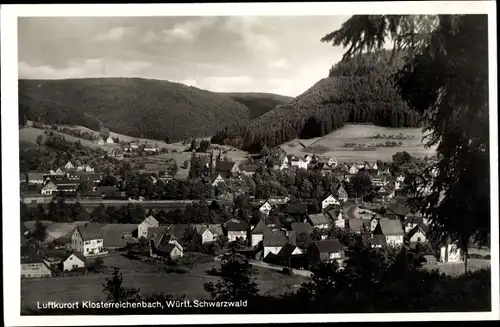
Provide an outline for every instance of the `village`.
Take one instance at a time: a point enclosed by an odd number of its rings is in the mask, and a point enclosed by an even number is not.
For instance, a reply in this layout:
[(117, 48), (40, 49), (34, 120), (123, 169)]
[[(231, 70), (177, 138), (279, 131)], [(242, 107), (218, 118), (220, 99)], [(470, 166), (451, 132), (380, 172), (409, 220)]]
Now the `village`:
[[(194, 178), (216, 190), (212, 197), (197, 199), (154, 199), (129, 196), (121, 184), (114, 186), (102, 186), (106, 175), (82, 160), (68, 161), (65, 165), (46, 172), (30, 171), (21, 173), (21, 185), (30, 192), (21, 195), (21, 202), (27, 206), (47, 206), (58, 201), (74, 204), (78, 203), (89, 211), (99, 206), (129, 206), (133, 204), (147, 208), (143, 217), (135, 217), (128, 223), (97, 222), (92, 220), (59, 222), (43, 221), (26, 221), (22, 224), (21, 247), (21, 278), (31, 278), (59, 276), (75, 276), (95, 268), (93, 262), (98, 258), (120, 253), (133, 257), (142, 256), (149, 260), (170, 262), (179, 260), (193, 252), (203, 252), (211, 256), (214, 261), (221, 261), (229, 253), (238, 253), (250, 259), (254, 265), (310, 277), (309, 268), (319, 262), (336, 262), (341, 266), (346, 257), (346, 246), (338, 239), (344, 235), (359, 235), (374, 248), (393, 248), (423, 246), (426, 250), (425, 263), (455, 263), (463, 260), (460, 250), (450, 244), (429, 245), (427, 241), (428, 219), (405, 205), (406, 196), (401, 192), (405, 186), (406, 172), (404, 164), (395, 173), (387, 162), (340, 163), (334, 158), (321, 158), (309, 155), (300, 158), (284, 154), (280, 149), (267, 150), (251, 162), (232, 162), (213, 147), (206, 156), (197, 156), (195, 149), (190, 163), (194, 167), (196, 160), (201, 160), (201, 171)], [(335, 180), (335, 188), (314, 198), (287, 194), (271, 195), (260, 199), (242, 181), (265, 177), (266, 171), (284, 173), (310, 173), (322, 178)], [(159, 218), (159, 212), (180, 211), (180, 215), (192, 205), (204, 205), (208, 210), (219, 214), (219, 224), (210, 219), (196, 222), (166, 223)], [(166, 170), (161, 173), (147, 173), (146, 178), (154, 185), (167, 185), (175, 180), (175, 175)], [(369, 185), (363, 185), (368, 191), (363, 194), (351, 185), (362, 176), (369, 176)], [(137, 150), (135, 142), (122, 146), (120, 154)], [(43, 228), (43, 236), (33, 240), (40, 232)], [(119, 182), (126, 176), (114, 176)]]

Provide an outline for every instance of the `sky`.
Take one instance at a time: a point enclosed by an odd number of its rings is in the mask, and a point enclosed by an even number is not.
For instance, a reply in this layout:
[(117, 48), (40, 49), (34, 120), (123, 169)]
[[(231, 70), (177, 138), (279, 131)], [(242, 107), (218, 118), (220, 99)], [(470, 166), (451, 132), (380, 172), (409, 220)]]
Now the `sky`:
[(293, 96), (301, 94), (319, 80), (327, 76), (330, 68), (341, 59), (343, 49), (319, 41), (324, 35), (339, 28), (349, 16), (282, 16), (276, 17), (228, 16), (220, 17), (199, 16), (195, 17), (74, 17), (27, 17), (18, 19), (18, 62), (19, 78), (34, 79), (53, 79), (99, 77), (140, 77), (173, 81), (216, 92), (265, 92)]

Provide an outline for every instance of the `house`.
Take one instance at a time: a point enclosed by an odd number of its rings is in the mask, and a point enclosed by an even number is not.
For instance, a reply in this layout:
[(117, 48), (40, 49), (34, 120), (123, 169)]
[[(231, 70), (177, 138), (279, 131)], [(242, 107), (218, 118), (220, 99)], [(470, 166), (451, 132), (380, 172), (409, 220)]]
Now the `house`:
[(150, 252), (150, 256), (156, 258), (160, 257), (174, 260), (183, 257), (183, 247), (170, 235), (164, 233), (157, 236), (152, 240), (149, 241)]
[(81, 183), (80, 181), (66, 180), (54, 180), (48, 183), (52, 183), (55, 184), (58, 192), (76, 192)]
[(428, 240), (426, 236), (428, 231), (428, 227), (424, 225), (416, 225), (407, 235), (408, 240), (409, 238), (410, 243), (424, 243)]
[(104, 140), (105, 139), (99, 136), (96, 141), (97, 144), (99, 145), (103, 145), (107, 142)]
[(204, 244), (216, 241), (223, 233), (222, 228), (220, 224), (195, 224), (197, 225), (193, 225), (193, 227), (196, 231), (200, 237), (202, 245), (203, 244)]
[(52, 272), (50, 268), (44, 260), (39, 256), (37, 252), (34, 248), (28, 247), (21, 247), (21, 278), (37, 278), (50, 277), (52, 276)]
[(129, 224), (117, 223), (115, 224), (108, 224), (102, 227), (101, 230), (103, 238), (103, 250), (114, 249), (121, 249), (125, 248), (128, 244), (136, 244), (140, 242), (137, 238), (138, 230), (138, 224)]
[(298, 246), (288, 243), (286, 243), (277, 254), (276, 256), (277, 258), (276, 263), (282, 265), (289, 267), (294, 265), (293, 262), (295, 257), (301, 256), (303, 255), (303, 251)]
[(246, 223), (238, 221), (238, 222), (233, 221), (229, 221), (228, 223), (227, 221), (226, 227), (227, 237), (230, 243), (231, 242), (238, 240), (236, 239), (241, 239), (246, 240), (247, 238), (247, 231), (249, 226)]
[(401, 183), (404, 183), (405, 179), (405, 176), (403, 174), (399, 174), (398, 176), (397, 174), (396, 180)]
[(103, 237), (101, 229), (103, 226), (102, 224), (88, 223), (83, 224), (85, 225), (77, 226), (75, 229), (71, 237), (72, 243), (72, 249), (81, 252), (85, 256), (93, 255), (98, 254), (103, 252)]
[(107, 153), (108, 156), (110, 157), (117, 158), (119, 159), (125, 157), (120, 149), (110, 149)]
[(272, 209), (272, 205), (267, 201), (265, 201), (261, 206), (260, 204), (259, 211), (262, 213), (267, 216), (268, 216)]
[(216, 186), (218, 186), (225, 183), (225, 181), (223, 177), (219, 174), (214, 178), (212, 178), (211, 183), (211, 185), (215, 187)]
[(57, 186), (54, 182), (50, 181), (46, 184), (46, 185), (42, 187), (41, 192), (42, 195), (51, 195), (57, 192), (58, 189)]
[(375, 177), (373, 178), (372, 179), (372, 185), (375, 187), (380, 187), (384, 186), (388, 184), (387, 178), (385, 177)]
[(308, 162), (303, 160), (300, 157), (298, 160), (296, 159), (291, 160), (290, 164), (292, 167), (296, 167), (300, 169), (307, 169), (309, 164)]
[(370, 229), (369, 227), (370, 231), (371, 232), (373, 233), (378, 225), (380, 217), (376, 215), (374, 215), (370, 220), (370, 225), (369, 223)]
[(270, 228), (266, 225), (265, 220), (261, 219), (253, 229), (251, 232), (251, 246), (255, 246), (260, 242), (262, 241), (265, 233), (270, 233), (272, 232)]
[(433, 255), (424, 255), (423, 258), (425, 263), (428, 264), (433, 265), (437, 263), (436, 257)]
[(72, 163), (71, 161), (68, 161), (64, 167), (65, 170), (70, 170), (75, 169), (75, 167)]
[(324, 210), (330, 206), (333, 205), (340, 205), (340, 202), (331, 195), (326, 196), (321, 202), (322, 211), (323, 210)]
[(241, 168), (240, 170), (241, 174), (245, 175), (246, 176), (253, 176), (256, 172), (258, 168), (258, 166), (256, 165), (248, 165), (246, 166)]
[(310, 224), (309, 223), (301, 222), (295, 222), (291, 224), (291, 233), (293, 233), (296, 235), (298, 235), (302, 233), (311, 234), (312, 232), (312, 228)]
[(369, 242), (372, 248), (384, 248), (387, 246), (386, 239), (383, 235), (363, 235), (362, 237), (364, 242)]
[(281, 163), (281, 164), (278, 169), (280, 170), (289, 169), (289, 167), (287, 163), (285, 162)]
[(74, 269), (85, 267), (86, 263), (86, 258), (81, 252), (77, 251), (74, 250), (62, 263), (63, 267), (63, 271), (70, 271)]
[(322, 164), (322, 166), (320, 172), (323, 177), (332, 173), (332, 171), (330, 167), (331, 166), (325, 165), (327, 164)]
[(41, 172), (31, 171), (29, 172), (28, 173), (27, 171), (25, 180), (28, 184), (37, 185), (42, 185), (45, 181), (45, 174)]
[(115, 186), (99, 186), (95, 188), (95, 192), (99, 194), (103, 197), (107, 197), (118, 196), (120, 195), (120, 193), (119, 189)]
[(288, 203), (290, 201), (290, 197), (288, 196), (272, 196), (267, 200), (270, 204), (275, 205), (280, 205)]
[(350, 175), (354, 175), (358, 173), (359, 170), (357, 166), (355, 165), (351, 165), (349, 166), (348, 167), (348, 172)]
[(151, 215), (150, 216), (143, 220), (138, 226), (138, 236), (139, 240), (141, 237), (147, 238), (148, 228), (154, 227), (158, 227), (159, 226), (159, 222), (156, 219), (156, 218)]
[(239, 171), (239, 169), (237, 163), (229, 161), (218, 161), (216, 162), (215, 171), (215, 175), (219, 174), (224, 178), (228, 178), (235, 177)]
[(317, 241), (313, 242), (308, 252), (310, 263), (312, 265), (321, 262), (332, 262), (336, 260), (340, 262), (343, 260), (345, 255), (343, 246), (339, 241), (335, 239), (325, 240)]
[(155, 145), (157, 144), (146, 143), (144, 149), (144, 151), (149, 152), (150, 152), (154, 153), (159, 152), (159, 147)]
[(106, 143), (109, 144), (114, 144), (114, 141), (112, 137), (110, 136), (108, 136), (107, 140), (106, 138)]
[(383, 186), (378, 190), (378, 194), (381, 196), (384, 201), (387, 201), (393, 199), (395, 195), (395, 191), (394, 186), (388, 184), (384, 186)]
[(307, 216), (308, 207), (307, 204), (303, 203), (288, 203), (285, 208), (285, 212), (292, 217), (297, 221), (303, 221)]
[(322, 229), (326, 229), (331, 228), (332, 224), (332, 221), (325, 216), (325, 215), (321, 213), (319, 214), (309, 214), (306, 221), (307, 222), (314, 228)]
[(332, 167), (336, 167), (338, 164), (337, 160), (335, 159), (337, 158), (332, 157), (330, 158), (329, 159), (327, 163), (328, 166)]
[(457, 245), (453, 244), (448, 240), (448, 242), (444, 243), (441, 244), (440, 249), (440, 256), (439, 261), (443, 263), (455, 263), (462, 262), (462, 254), (461, 250)]
[(380, 218), (376, 227), (374, 231), (373, 230), (373, 235), (384, 235), (386, 239), (387, 244), (391, 246), (399, 246), (403, 245), (404, 239), (404, 233), (401, 224), (398, 220), (393, 220), (386, 218)]
[(139, 147), (139, 143), (135, 142), (133, 142), (129, 144), (131, 150), (137, 150)]
[(343, 229), (346, 227), (346, 221), (343, 216), (342, 210), (340, 209), (333, 209), (328, 211), (327, 211), (326, 215), (333, 221), (336, 228)]
[(264, 249), (263, 254), (263, 258), (267, 258), (265, 257), (270, 253), (277, 255), (282, 248), (287, 244), (287, 239), (284, 232), (278, 231), (276, 232), (267, 232), (263, 237), (263, 245)]
[(341, 185), (340, 184), (337, 188), (338, 196), (338, 200), (342, 202), (346, 202), (348, 199), (348, 194), (344, 187)]
[(56, 172), (55, 170), (55, 175), (58, 176), (63, 176), (65, 175), (65, 171), (60, 168), (57, 168)]
[(360, 219), (349, 219), (351, 220), (347, 220), (348, 227), (350, 232), (352, 233), (359, 234), (365, 233), (367, 230), (366, 222), (364, 220)]

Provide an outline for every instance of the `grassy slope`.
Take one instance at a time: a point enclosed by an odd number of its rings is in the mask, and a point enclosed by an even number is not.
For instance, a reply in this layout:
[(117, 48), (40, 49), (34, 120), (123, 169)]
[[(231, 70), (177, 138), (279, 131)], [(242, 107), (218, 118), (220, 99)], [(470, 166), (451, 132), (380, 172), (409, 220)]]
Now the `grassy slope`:
[(256, 118), (268, 112), (276, 107), (276, 106), (285, 104), (294, 99), (291, 97), (268, 93), (222, 93), (230, 98), (243, 104), (249, 108), (251, 118)]
[(30, 120), (39, 120), (50, 123), (83, 125), (97, 129), (100, 123), (116, 132), (136, 137), (163, 139), (168, 136), (172, 140), (179, 140), (188, 137), (199, 137), (211, 135), (224, 124), (230, 122), (244, 121), (249, 118), (249, 111), (246, 106), (223, 95), (172, 82), (133, 78), (95, 78), (91, 79), (43, 80), (19, 80), (19, 99), (21, 114)]

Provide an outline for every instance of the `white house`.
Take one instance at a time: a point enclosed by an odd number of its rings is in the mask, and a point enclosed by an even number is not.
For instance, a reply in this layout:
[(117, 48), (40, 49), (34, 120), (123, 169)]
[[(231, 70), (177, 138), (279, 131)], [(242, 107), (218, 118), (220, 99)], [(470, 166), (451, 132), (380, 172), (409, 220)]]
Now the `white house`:
[(456, 245), (447, 243), (449, 244), (445, 245), (443, 244), (440, 248), (440, 262), (447, 263), (454, 263), (461, 262), (462, 260), (462, 256), (461, 249), (456, 246)]
[(377, 227), (379, 222), (378, 219), (380, 218), (376, 217), (372, 217), (374, 218), (371, 218), (370, 223), (370, 232), (374, 232), (376, 228)]
[(79, 226), (75, 229), (71, 237), (72, 241), (72, 248), (77, 251), (81, 252), (85, 256), (87, 256), (96, 254), (103, 253), (103, 237), (100, 224), (85, 223), (85, 225)]
[(219, 174), (212, 182), (212, 186), (214, 186), (214, 187), (219, 185), (220, 184), (224, 184), (225, 182), (224, 178)]
[(267, 201), (266, 201), (259, 207), (259, 211), (265, 215), (268, 216), (272, 209), (272, 205)]
[(74, 269), (85, 267), (86, 262), (86, 258), (81, 252), (77, 251), (73, 251), (63, 262), (63, 271), (70, 271)]
[(312, 157), (309, 155), (307, 155), (304, 157), (304, 161), (308, 163), (308, 164), (312, 161)]
[(308, 162), (301, 159), (297, 159), (299, 160), (292, 160), (291, 162), (291, 166), (294, 166), (300, 169), (307, 169), (308, 167)]
[(378, 223), (373, 232), (374, 235), (384, 235), (386, 239), (386, 244), (393, 246), (402, 246), (404, 241), (404, 233), (401, 224), (398, 220), (393, 220), (386, 218), (378, 218)]
[(114, 141), (112, 137), (110, 136), (106, 139), (106, 143), (110, 144), (114, 144)]
[(422, 226), (417, 225), (409, 232), (407, 236), (410, 241), (410, 243), (424, 243), (427, 241), (426, 232)]
[(207, 227), (203, 227), (201, 228), (196, 228), (197, 231), (201, 238), (201, 243), (203, 244), (210, 243), (215, 241), (214, 236), (210, 229)]
[(75, 169), (74, 165), (70, 162), (72, 161), (68, 161), (64, 167), (66, 170)]
[(55, 175), (60, 176), (66, 175), (65, 174), (65, 170), (64, 172), (61, 168), (57, 168), (56, 172), (55, 170)]
[(356, 165), (353, 165), (349, 166), (348, 170), (349, 174), (353, 175), (357, 173), (358, 173), (359, 170), (357, 166)]
[(266, 225), (265, 220), (261, 219), (259, 222), (254, 228), (251, 232), (251, 246), (256, 246), (257, 244), (263, 240), (264, 234), (266, 234), (271, 233), (271, 229)]
[(148, 228), (154, 227), (158, 227), (159, 226), (159, 222), (151, 215), (145, 219), (138, 225), (138, 238), (145, 237), (143, 238), (147, 238), (147, 232)]
[(281, 232), (270, 232), (272, 233), (268, 233), (264, 234), (263, 241), (263, 245), (264, 249), (263, 254), (263, 258), (264, 258), (270, 253), (277, 255), (285, 245), (286, 245), (287, 241), (285, 234)]
[(331, 157), (328, 161), (327, 165), (331, 167), (335, 167), (339, 164), (338, 163), (336, 159), (337, 158)]
[(58, 188), (56, 184), (51, 181), (49, 181), (46, 185), (42, 187), (41, 192), (42, 195), (50, 195), (56, 192), (57, 192)]
[(287, 163), (283, 162), (279, 167), (279, 170), (289, 169), (289, 165), (288, 167)]
[(346, 202), (348, 199), (348, 194), (347, 192), (341, 184), (337, 189), (338, 195), (338, 200), (344, 202)]
[(405, 176), (402, 174), (401, 174), (397, 176), (396, 179), (397, 181), (403, 183), (405, 180)]
[(331, 195), (329, 195), (329, 196), (322, 200), (321, 205), (323, 210), (330, 206), (331, 205), (340, 205), (340, 202)]
[(226, 225), (227, 237), (230, 243), (231, 242), (235, 241), (238, 239), (246, 240), (247, 238), (247, 234), (248, 226), (247, 224), (243, 222), (229, 221)]

